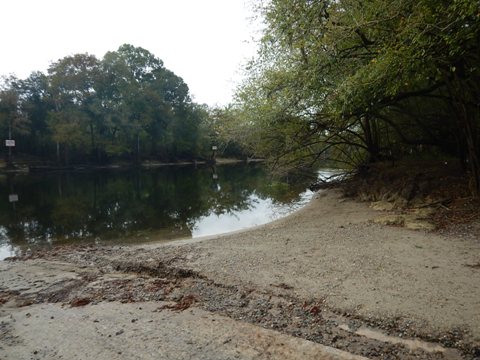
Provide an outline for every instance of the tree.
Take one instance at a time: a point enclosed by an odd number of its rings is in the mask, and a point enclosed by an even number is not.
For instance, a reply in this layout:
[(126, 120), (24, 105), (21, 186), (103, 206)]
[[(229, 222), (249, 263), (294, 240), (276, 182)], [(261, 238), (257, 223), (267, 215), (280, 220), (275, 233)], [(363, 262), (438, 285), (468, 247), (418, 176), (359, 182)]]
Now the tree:
[[(166, 102), (162, 87), (166, 70), (163, 66), (163, 62), (145, 49), (134, 47), (130, 45), (122, 45), (117, 51), (107, 53), (102, 62), (103, 83), (102, 92), (102, 103), (110, 113), (115, 114), (116, 126), (125, 140), (130, 143), (130, 147), (136, 155), (136, 159), (140, 162), (140, 144), (146, 141), (147, 134), (150, 134), (152, 148), (156, 151), (156, 146), (160, 132), (166, 128), (166, 124), (170, 118), (169, 107)], [(165, 141), (165, 135), (162, 140)]]
[[(94, 154), (98, 153), (96, 138), (100, 127), (100, 120), (96, 113), (94, 108), (96, 93), (96, 84), (99, 74), (99, 61), (95, 56), (87, 54), (77, 54), (72, 56), (68, 56), (52, 64), (48, 69), (50, 84), (50, 90), (55, 106), (55, 111), (59, 116), (53, 118), (61, 118), (65, 121), (73, 120), (70, 114), (82, 114), (75, 118), (75, 124), (72, 124), (77, 131), (84, 132), (88, 132), (90, 139), (90, 154)], [(63, 122), (53, 121), (52, 124), (58, 125)]]
[[(4, 84), (0, 89), (0, 132), (4, 135), (4, 139), (15, 139), (16, 136), (25, 136), (29, 134), (29, 120), (21, 110), (19, 94), (14, 87), (14, 85), (17, 80), (14, 76), (4, 80)], [(12, 148), (8, 146), (8, 156), (7, 161), (11, 166), (12, 160)]]
[(205, 156), (206, 142), (207, 113), (203, 107), (192, 102), (187, 84), (177, 75), (165, 68), (161, 60), (145, 49), (126, 44), (115, 51), (108, 52), (101, 60), (90, 54), (76, 54), (59, 59), (50, 66), (47, 74), (35, 72), (25, 79), (6, 78), (0, 90), (0, 130), (7, 134), (10, 127), (18, 140), (22, 153), (40, 156), (44, 158), (56, 159), (58, 163), (83, 163), (88, 162), (100, 164), (117, 159), (140, 161), (145, 158), (150, 158), (167, 161)]
[(51, 152), (51, 140), (47, 120), (49, 112), (54, 110), (49, 91), (49, 83), (48, 78), (43, 72), (33, 72), (27, 79), (15, 81), (15, 88), (19, 95), (21, 110), (25, 117), (29, 119), (29, 130), (28, 135), (21, 144), (24, 152), (41, 156), (48, 156)]
[(238, 93), (239, 105), (273, 141), (271, 146), (273, 151), (288, 162), (308, 158), (315, 162), (322, 154), (337, 154), (336, 159), (356, 164), (403, 156), (419, 146), (454, 155), (468, 164), (472, 181), (472, 192), (480, 192), (479, 161), (479, 66), (480, 9), (478, 3), (465, 0), (442, 1), (424, 0), (375, 0), (364, 2), (350, 0), (330, 1), (271, 0), (262, 4), (259, 9), (266, 21), (266, 28), (262, 39), (260, 56), (250, 67), (250, 77)]

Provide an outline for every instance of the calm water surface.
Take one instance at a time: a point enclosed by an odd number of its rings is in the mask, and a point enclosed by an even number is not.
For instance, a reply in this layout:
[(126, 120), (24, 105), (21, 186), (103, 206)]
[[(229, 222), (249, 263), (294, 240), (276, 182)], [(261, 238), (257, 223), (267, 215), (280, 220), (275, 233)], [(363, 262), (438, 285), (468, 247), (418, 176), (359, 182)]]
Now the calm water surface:
[(289, 179), (275, 180), (268, 176), (260, 165), (241, 165), (217, 166), (216, 168), (168, 167), (146, 170), (103, 170), (61, 173), (13, 175), (0, 175), (0, 259), (40, 247), (50, 247), (55, 245), (77, 243), (114, 244), (143, 243), (218, 234), (259, 225), (286, 215), (308, 202), (314, 193), (306, 189), (310, 182)]

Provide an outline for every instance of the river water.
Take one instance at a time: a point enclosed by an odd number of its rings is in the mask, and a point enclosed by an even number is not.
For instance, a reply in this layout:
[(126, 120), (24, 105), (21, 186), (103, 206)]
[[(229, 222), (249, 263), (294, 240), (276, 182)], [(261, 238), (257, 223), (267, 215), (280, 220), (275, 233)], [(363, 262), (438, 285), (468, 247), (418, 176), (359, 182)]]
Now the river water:
[(52, 247), (57, 245), (79, 243), (110, 244), (137, 244), (158, 241), (168, 241), (230, 232), (266, 223), (284, 216), (299, 208), (309, 201), (314, 193), (307, 189), (311, 180), (287, 179), (272, 179), (260, 164), (238, 165), (196, 168), (192, 166), (163, 167), (154, 169), (103, 170), (38, 174), (0, 175), (0, 259), (18, 254), (41, 247)]

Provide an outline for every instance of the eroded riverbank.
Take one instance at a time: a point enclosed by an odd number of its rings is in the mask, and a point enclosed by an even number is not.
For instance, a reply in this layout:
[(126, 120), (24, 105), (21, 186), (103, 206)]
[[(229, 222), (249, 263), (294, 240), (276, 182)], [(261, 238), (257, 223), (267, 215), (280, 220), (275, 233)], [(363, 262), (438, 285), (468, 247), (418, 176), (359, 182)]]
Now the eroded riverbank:
[[(70, 350), (63, 344), (83, 343), (89, 355), (93, 350), (102, 358), (175, 358), (189, 358), (193, 352), (196, 358), (315, 358), (327, 346), (348, 352), (335, 354), (326, 352), (324, 358), (348, 358), (349, 354), (371, 358), (425, 359), (476, 358), (480, 341), (480, 272), (478, 268), (480, 244), (474, 237), (459, 238), (378, 225), (371, 221), (379, 215), (365, 204), (342, 199), (337, 191), (329, 191), (321, 194), (304, 209), (282, 220), (244, 232), (210, 238), (203, 241), (175, 243), (160, 246), (96, 248), (92, 247), (60, 248), (55, 251), (35, 254), (31, 259), (0, 263), (2, 280), (1, 291), (2, 350), (8, 359), (31, 353), (32, 358), (58, 359)], [(170, 327), (148, 326), (161, 320), (178, 326), (177, 337)], [(52, 332), (62, 330), (68, 338), (61, 344)], [(78, 331), (65, 331), (65, 326), (76, 318)], [(77, 346), (70, 349), (80, 358), (87, 358)], [(417, 343), (401, 342), (404, 338), (422, 341)], [(135, 344), (144, 342), (144, 350), (138, 350)], [(91, 326), (96, 327), (97, 337), (91, 335)], [(128, 350), (129, 341), (136, 352)], [(216, 330), (206, 325), (214, 322)]]

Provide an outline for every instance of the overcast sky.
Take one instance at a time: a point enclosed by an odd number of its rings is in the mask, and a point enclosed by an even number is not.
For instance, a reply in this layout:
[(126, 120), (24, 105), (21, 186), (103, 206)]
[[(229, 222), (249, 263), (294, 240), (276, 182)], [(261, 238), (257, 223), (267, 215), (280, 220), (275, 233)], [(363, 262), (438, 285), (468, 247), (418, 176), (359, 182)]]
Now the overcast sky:
[(252, 40), (256, 33), (248, 0), (84, 0), (80, 1), (66, 0), (0, 0), (0, 36), (0, 75), (16, 74), (19, 78), (25, 78), (34, 70), (46, 71), (51, 62), (76, 53), (89, 53), (101, 58), (108, 51), (116, 50), (120, 45), (127, 43), (145, 48), (164, 61), (165, 66), (184, 79), (189, 86), (195, 101), (201, 103), (225, 105), (231, 100), (232, 92), (241, 75), (241, 65), (255, 54), (255, 45)]

